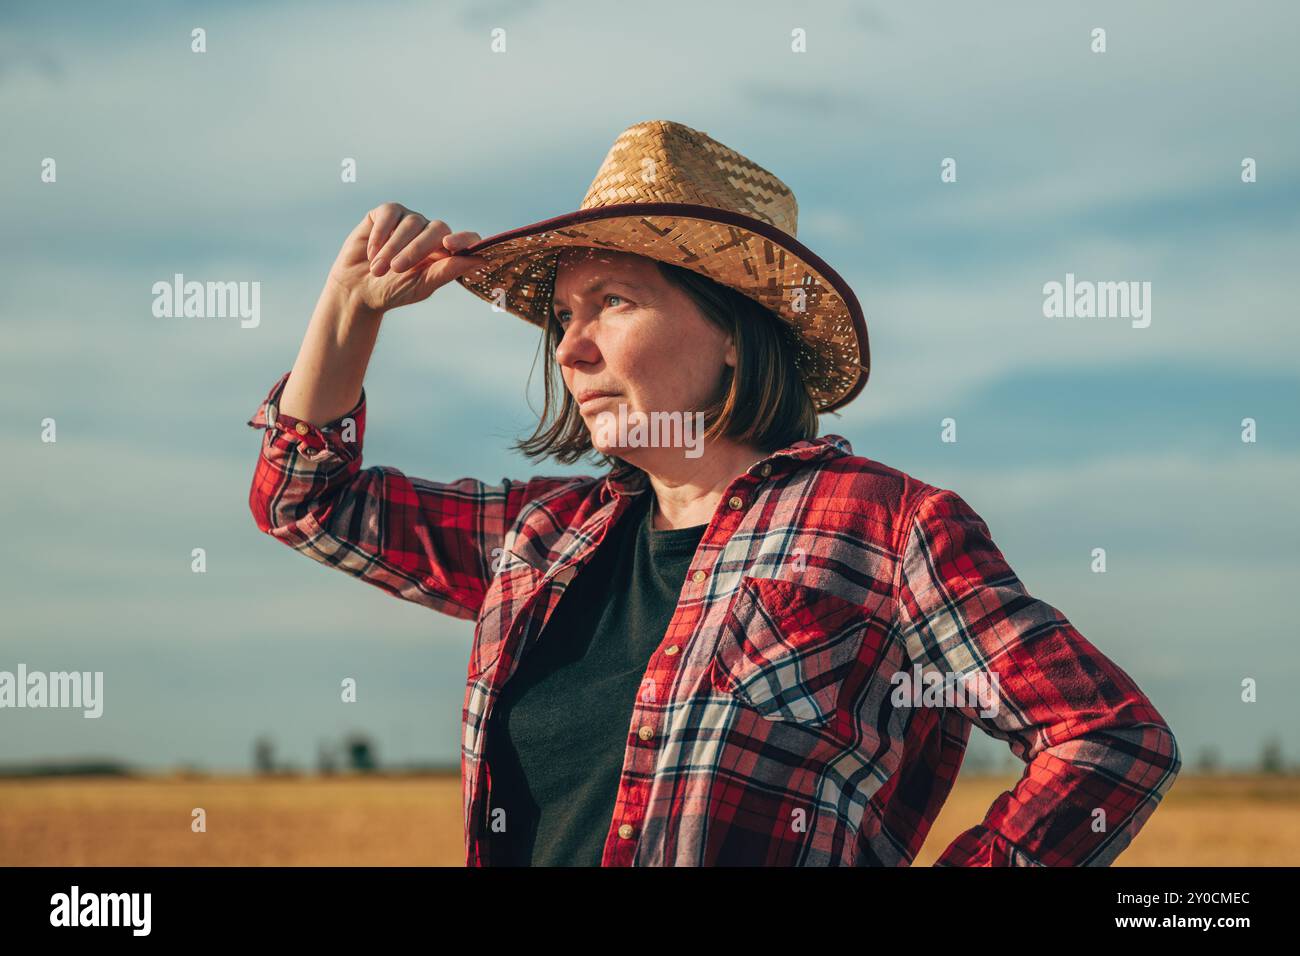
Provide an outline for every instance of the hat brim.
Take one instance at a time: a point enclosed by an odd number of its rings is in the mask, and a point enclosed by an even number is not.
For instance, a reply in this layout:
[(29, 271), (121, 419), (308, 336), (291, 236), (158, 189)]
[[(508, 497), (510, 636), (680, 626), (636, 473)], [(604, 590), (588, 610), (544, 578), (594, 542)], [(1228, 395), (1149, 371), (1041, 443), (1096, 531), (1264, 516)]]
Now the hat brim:
[(458, 277), (457, 281), (477, 296), (542, 328), (550, 309), (559, 249), (581, 245), (637, 254), (691, 269), (749, 296), (792, 325), (802, 347), (795, 360), (820, 412), (834, 411), (860, 394), (871, 372), (866, 320), (854, 291), (833, 268), (794, 237), (766, 221), (700, 204), (635, 202), (595, 207), (568, 213), (488, 237), (458, 254), (487, 257), (489, 264)]

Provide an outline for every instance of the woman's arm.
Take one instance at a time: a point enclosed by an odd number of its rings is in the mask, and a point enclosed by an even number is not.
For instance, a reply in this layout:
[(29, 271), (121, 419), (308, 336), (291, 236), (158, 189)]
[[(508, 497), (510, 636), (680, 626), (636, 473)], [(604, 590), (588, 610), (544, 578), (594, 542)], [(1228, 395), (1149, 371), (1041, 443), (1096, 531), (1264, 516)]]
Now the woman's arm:
[[(361, 467), (366, 418), (365, 392), (344, 415), (318, 426), (278, 410), (277, 404), (292, 373), (284, 373), (247, 424), (266, 428), (248, 499), (257, 528), (320, 563), (338, 569), (398, 597), (459, 618), (476, 618), (510, 531), (525, 504), (587, 479), (536, 477), (526, 482), (504, 479), (492, 485), (469, 477), (446, 484), (408, 476), (394, 467)], [(555, 505), (563, 511), (567, 498)]]
[(362, 383), (385, 311), (420, 299), (482, 260), (453, 253), (477, 239), (476, 233), (449, 233), (445, 224), (429, 221), (393, 203), (373, 209), (346, 240), (321, 294), (293, 368), (276, 382), (248, 424), (266, 429), (248, 500), (258, 528), (319, 562), (341, 570), (394, 595), (461, 618), (476, 617), (506, 536), (526, 503), (576, 479), (540, 478), (489, 484), (470, 478), (445, 484), (411, 477), (392, 467), (361, 467), (367, 403)]
[(370, 211), (348, 236), (330, 270), (278, 407), (282, 413), (319, 425), (339, 416), (356, 404), (384, 313), (427, 298), (437, 289), (484, 262), (481, 257), (456, 255), (479, 239), (477, 232), (452, 232), (442, 220), (431, 220), (396, 203), (386, 203)]
[(369, 361), (374, 349), (383, 315), (348, 296), (347, 291), (330, 281), (322, 290), (279, 403), (280, 411), (295, 418), (322, 424), (342, 416), (358, 403)]
[(981, 823), (959, 835), (937, 860), (936, 866), (1108, 866), (1129, 843), (1172, 785), (1182, 763), (1172, 730), (1132, 679), (1081, 635), (1057, 609), (1029, 595), (994, 543), (983, 520), (955, 492), (939, 489), (922, 501), (911, 521), (900, 574), (897, 625), (911, 664), (930, 672), (966, 676), (987, 694), (978, 706), (956, 708), (963, 718), (1006, 743), (1028, 766), (1016, 787), (996, 800)]

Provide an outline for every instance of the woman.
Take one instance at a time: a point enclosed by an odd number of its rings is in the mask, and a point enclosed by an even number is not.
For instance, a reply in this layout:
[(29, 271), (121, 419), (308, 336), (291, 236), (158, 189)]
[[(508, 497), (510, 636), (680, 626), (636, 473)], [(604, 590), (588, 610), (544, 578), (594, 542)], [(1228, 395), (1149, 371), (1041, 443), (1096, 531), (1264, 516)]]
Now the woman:
[[(1106, 865), (1121, 853), (1170, 787), (1181, 763), (1172, 731), (1137, 686), (1052, 607), (1028, 594), (963, 498), (854, 453), (841, 435), (817, 436), (817, 414), (842, 406), (863, 388), (869, 365), (865, 322), (851, 288), (795, 237), (795, 197), (777, 177), (707, 136), (680, 124), (658, 121), (633, 125), (616, 140), (579, 211), (484, 240), (390, 202), (372, 210), (350, 235), (331, 271), (293, 369), (275, 384), (249, 425), (267, 427), (249, 501), (258, 526), (303, 553), (407, 600), (477, 623), (465, 692), (462, 758), (467, 864), (583, 865), (910, 865), (955, 780), (972, 725), (1005, 741), (1027, 765), (1022, 780), (941, 854), (939, 865)], [(568, 463), (590, 454), (610, 470), (598, 476), (439, 483), (360, 463), (365, 420), (364, 374), (383, 313), (426, 297), (451, 280), (544, 329), (547, 405), (523, 452)], [(670, 421), (669, 441), (640, 425)]]

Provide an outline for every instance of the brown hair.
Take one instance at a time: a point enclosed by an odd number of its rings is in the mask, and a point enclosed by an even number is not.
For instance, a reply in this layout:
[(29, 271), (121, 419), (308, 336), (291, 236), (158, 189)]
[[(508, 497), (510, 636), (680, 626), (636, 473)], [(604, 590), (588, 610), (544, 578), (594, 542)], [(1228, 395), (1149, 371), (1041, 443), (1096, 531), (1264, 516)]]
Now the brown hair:
[[(794, 331), (770, 310), (739, 292), (694, 271), (654, 259), (663, 277), (688, 294), (706, 319), (736, 338), (737, 367), (727, 367), (715, 399), (704, 407), (705, 441), (722, 436), (772, 452), (798, 440), (815, 438), (818, 431), (818, 413), (794, 361)], [(598, 464), (616, 466), (622, 461), (593, 449), (589, 430), (564, 382), (554, 355), (561, 335), (560, 324), (549, 311), (540, 347), (544, 352), (544, 405), (533, 435), (512, 445), (532, 460), (551, 457), (568, 465), (590, 454)]]

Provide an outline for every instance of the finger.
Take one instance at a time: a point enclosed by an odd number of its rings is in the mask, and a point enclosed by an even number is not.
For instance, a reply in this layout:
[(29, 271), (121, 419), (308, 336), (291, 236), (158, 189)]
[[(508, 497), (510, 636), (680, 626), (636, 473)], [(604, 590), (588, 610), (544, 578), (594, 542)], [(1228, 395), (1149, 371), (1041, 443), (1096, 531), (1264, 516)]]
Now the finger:
[(420, 279), (420, 287), (430, 292), (473, 270), (487, 265), (489, 261), (485, 257), (470, 255), (455, 255), (442, 258), (437, 258), (421, 264), (423, 269)]
[(367, 260), (373, 262), (374, 256), (391, 235), (393, 229), (404, 214), (410, 212), (398, 203), (390, 202), (383, 204), (370, 212), (367, 217), (371, 222), (371, 226), (367, 246)]
[(428, 223), (423, 230), (396, 255), (392, 258), (391, 267), (394, 272), (403, 272), (435, 253), (443, 256), (451, 254), (444, 247), (444, 237), (449, 233), (449, 228), (443, 221), (437, 220)]
[(413, 239), (422, 232), (428, 223), (424, 217), (416, 212), (403, 217), (394, 229), (392, 235), (377, 252), (371, 262), (371, 271), (376, 277), (385, 274), (392, 259)]
[(477, 232), (467, 231), (460, 231), (448, 234), (443, 240), (443, 245), (448, 251), (459, 252), (481, 241), (481, 237)]

